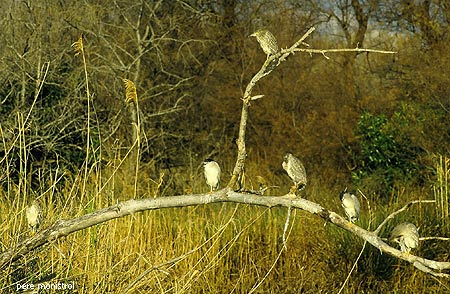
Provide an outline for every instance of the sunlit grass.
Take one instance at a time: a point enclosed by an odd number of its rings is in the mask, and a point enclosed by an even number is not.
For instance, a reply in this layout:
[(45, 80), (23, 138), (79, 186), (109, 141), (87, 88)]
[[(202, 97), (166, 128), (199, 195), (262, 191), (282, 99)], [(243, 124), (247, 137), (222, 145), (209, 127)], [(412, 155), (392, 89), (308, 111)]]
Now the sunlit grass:
[[(93, 293), (120, 292), (128, 288), (131, 293), (245, 293), (254, 289), (254, 293), (291, 293), (295, 292), (316, 293), (321, 289), (337, 293), (364, 243), (360, 239), (316, 217), (302, 211), (295, 211), (292, 216), (290, 232), (287, 243), (288, 251), (282, 251), (282, 233), (287, 211), (284, 207), (271, 209), (226, 203), (182, 208), (166, 209), (140, 213), (111, 221), (70, 235), (38, 249), (17, 262), (10, 265), (0, 279), (0, 287), (6, 291), (15, 282), (26, 282), (37, 283), (46, 281), (75, 282), (79, 293)], [(418, 285), (417, 280), (422, 281), (427, 288), (427, 293), (437, 293), (445, 288), (425, 274), (418, 272), (408, 264), (380, 254), (378, 250), (368, 246), (343, 292), (350, 293), (374, 287), (387, 291), (393, 288), (412, 293), (422, 293), (426, 287)], [(0, 230), (3, 250), (31, 235), (24, 218), (24, 208), (17, 189), (12, 201), (8, 201), (4, 193), (0, 198), (2, 209)], [(87, 213), (88, 204), (79, 202), (73, 194), (76, 189), (67, 186), (58, 197), (51, 198), (49, 193), (39, 196), (47, 208), (44, 228), (60, 218), (69, 218)], [(87, 184), (87, 193), (94, 193), (94, 210), (113, 204), (119, 197), (107, 189), (97, 195), (96, 181)], [(309, 187), (315, 195), (307, 195), (328, 208), (343, 214), (331, 190), (320, 195), (320, 187)], [(373, 221), (380, 221), (390, 209), (378, 207), (374, 204), (375, 216)], [(134, 186), (131, 180), (129, 185), (123, 184), (121, 191), (123, 195), (132, 195)], [(368, 223), (365, 204), (360, 223), (363, 227)], [(403, 217), (409, 218), (419, 210), (414, 208)], [(117, 172), (117, 177), (122, 179), (121, 173)], [(72, 199), (64, 199), (65, 193)]]
[(435, 155), (436, 173), (437, 178), (436, 183), (434, 186), (434, 193), (435, 199), (437, 203), (436, 208), (436, 212), (440, 222), (443, 227), (447, 229), (450, 223), (449, 214), (449, 193), (450, 167), (450, 158), (440, 155)]
[[(363, 245), (363, 241), (348, 232), (303, 211), (293, 210), (287, 236), (287, 251), (283, 250), (282, 236), (287, 214), (287, 208), (265, 208), (239, 204), (226, 203), (157, 210), (138, 213), (79, 231), (41, 247), (8, 266), (0, 277), (0, 290), (5, 293), (15, 292), (16, 284), (52, 282), (75, 283), (77, 293), (223, 293), (335, 293), (341, 288)], [(94, 161), (90, 167), (86, 160), (80, 170), (71, 172), (57, 168), (33, 178), (27, 160), (26, 137), (19, 132), (18, 138), (22, 145), (19, 179), (7, 177), (0, 187), (0, 244), (2, 252), (32, 235), (25, 220), (25, 206), (35, 198), (43, 204), (45, 213), (41, 231), (60, 219), (70, 219), (133, 198), (175, 196), (182, 193), (200, 193), (209, 191), (200, 169), (195, 166), (174, 168), (150, 175), (153, 167), (136, 165), (132, 173), (122, 157), (112, 153), (112, 158), (100, 168), (100, 162)], [(415, 269), (410, 265), (380, 253), (375, 247), (367, 246), (344, 288), (344, 293), (376, 292), (427, 293), (439, 293), (448, 286)], [(405, 220), (412, 221), (421, 228), (421, 233), (448, 233), (448, 230), (436, 229), (448, 211), (446, 204), (447, 166), (445, 161), (438, 161), (435, 195), (440, 206), (415, 206), (388, 224), (381, 233), (385, 238), (395, 223)], [(373, 214), (369, 214), (367, 202), (361, 198), (362, 208), (359, 226), (374, 228), (391, 212), (413, 199), (433, 199), (433, 193), (423, 188), (399, 187), (388, 204), (378, 200), (376, 195), (365, 190)], [(284, 173), (269, 169), (259, 157), (247, 164), (244, 185), (250, 189), (258, 189), (257, 176), (263, 177), (268, 187), (267, 195), (282, 195), (289, 191), (290, 181)], [(308, 185), (299, 195), (344, 215), (337, 195), (345, 186), (330, 187), (312, 175)], [(420, 244), (417, 253), (441, 260), (448, 260), (448, 251), (442, 243)], [(224, 177), (220, 187), (225, 187), (234, 160), (230, 158), (222, 164)]]

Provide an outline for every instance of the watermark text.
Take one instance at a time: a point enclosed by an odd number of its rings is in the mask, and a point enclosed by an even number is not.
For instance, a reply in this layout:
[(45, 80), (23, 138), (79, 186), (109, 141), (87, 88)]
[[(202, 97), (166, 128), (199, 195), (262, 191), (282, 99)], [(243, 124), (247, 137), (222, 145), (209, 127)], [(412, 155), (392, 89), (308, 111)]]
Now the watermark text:
[(44, 290), (74, 290), (75, 288), (75, 282), (71, 281), (73, 282), (52, 282), (40, 283), (36, 284), (30, 283), (17, 284), (16, 287), (16, 292), (21, 291)]

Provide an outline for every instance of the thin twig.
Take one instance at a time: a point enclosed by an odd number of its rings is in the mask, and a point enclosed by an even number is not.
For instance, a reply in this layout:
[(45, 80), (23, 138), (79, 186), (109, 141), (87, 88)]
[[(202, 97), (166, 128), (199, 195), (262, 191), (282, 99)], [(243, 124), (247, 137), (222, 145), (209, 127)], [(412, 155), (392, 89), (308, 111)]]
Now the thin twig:
[[(251, 294), (256, 291), (259, 287), (264, 281), (267, 277), (272, 271), (278, 261), (279, 260), (284, 249), (284, 246), (279, 252), (276, 258), (272, 264), (272, 265), (261, 280), (256, 284), (252, 287), (252, 289), (247, 293), (250, 294)], [(287, 238), (289, 238), (293, 228), (293, 226), (291, 226), (291, 228), (289, 231)], [(289, 211), (293, 208), (289, 207)]]
[(362, 249), (361, 249), (359, 254), (353, 265), (346, 278), (339, 291), (338, 290), (338, 294), (342, 292), (350, 277), (352, 273), (356, 267), (358, 262), (364, 251), (365, 247), (367, 243), (367, 241), (364, 241)]
[(340, 48), (332, 49), (318, 49), (298, 48), (294, 48), (296, 49), (292, 49), (292, 51), (297, 52), (304, 52), (314, 54), (320, 54), (324, 55), (327, 53), (331, 53), (352, 52), (364, 52), (369, 53), (369, 52), (373, 53), (388, 54), (394, 54), (398, 53), (396, 51), (380, 50), (375, 49), (357, 48), (346, 48), (338, 49)]
[(387, 222), (395, 217), (395, 216), (409, 208), (411, 205), (419, 203), (434, 203), (437, 201), (433, 200), (414, 200), (407, 203), (407, 204), (398, 210), (392, 213), (378, 226), (376, 230), (372, 231), (377, 235), (378, 235), (383, 226), (386, 225)]
[(421, 241), (436, 240), (449, 241), (450, 239), (449, 237), (420, 237), (419, 240)]
[(123, 294), (127, 293), (141, 280), (147, 275), (154, 270), (159, 269), (164, 266), (171, 264), (175, 264), (182, 260), (186, 258), (193, 253), (194, 253), (204, 245), (204, 244), (210, 240), (208, 240), (199, 246), (181, 255), (154, 266), (151, 267), (146, 270), (133, 280), (121, 293)]
[(290, 207), (288, 207), (288, 210), (286, 219), (284, 227), (282, 239), (283, 243), (283, 247), (287, 252), (287, 244), (286, 237), (286, 233), (288, 229), (290, 220), (291, 212), (292, 208)]

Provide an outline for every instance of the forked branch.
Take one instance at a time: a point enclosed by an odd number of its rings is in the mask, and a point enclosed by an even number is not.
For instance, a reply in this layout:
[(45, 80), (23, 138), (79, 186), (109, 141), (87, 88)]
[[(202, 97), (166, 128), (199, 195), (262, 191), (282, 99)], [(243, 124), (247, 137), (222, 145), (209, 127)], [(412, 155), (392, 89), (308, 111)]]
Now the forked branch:
[[(253, 77), (247, 85), (242, 99), (243, 103), (242, 107), (238, 138), (236, 141), (238, 152), (236, 161), (228, 187), (233, 188), (239, 180), (239, 178), (244, 169), (246, 157), (247, 157), (245, 139), (246, 141), (246, 131), (249, 107), (252, 100), (256, 100), (262, 97), (262, 95), (252, 96), (252, 92), (254, 87), (260, 80), (268, 75), (283, 62), (287, 60), (287, 57), (296, 52), (305, 52), (311, 54), (321, 54), (328, 59), (327, 53), (346, 52), (370, 52), (384, 54), (392, 54), (397, 53), (392, 51), (379, 50), (359, 48), (350, 49), (346, 48), (342, 49), (320, 49), (298, 48), (301, 46), (309, 47), (309, 44), (305, 43), (306, 38), (316, 29), (312, 26), (306, 33), (289, 48), (280, 50), (277, 54), (269, 55), (260, 69)], [(239, 189), (242, 188), (239, 182)]]
[(433, 200), (415, 200), (408, 202), (408, 203), (398, 210), (392, 213), (387, 217), (384, 220), (374, 231), (375, 234), (378, 234), (384, 225), (386, 225), (387, 222), (392, 219), (397, 215), (402, 212), (406, 210), (411, 206), (414, 204), (423, 203), (434, 203), (437, 201)]

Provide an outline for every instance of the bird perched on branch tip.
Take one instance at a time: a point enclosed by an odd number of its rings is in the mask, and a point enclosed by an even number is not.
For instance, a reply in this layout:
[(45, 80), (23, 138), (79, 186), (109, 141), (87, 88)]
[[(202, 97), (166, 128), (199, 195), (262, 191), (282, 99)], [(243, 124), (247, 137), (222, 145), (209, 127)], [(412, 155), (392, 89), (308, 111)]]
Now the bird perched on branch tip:
[(217, 190), (219, 186), (220, 181), (221, 171), (219, 164), (211, 158), (207, 158), (203, 163), (204, 167), (204, 174), (206, 179), (206, 183), (210, 186), (210, 192), (211, 194), (213, 190)]
[(354, 223), (359, 219), (360, 213), (360, 204), (358, 199), (354, 194), (347, 191), (346, 187), (345, 190), (341, 192), (339, 196), (342, 203), (342, 207), (344, 208), (346, 215), (351, 222)]
[(265, 54), (269, 56), (275, 54), (279, 52), (279, 50), (275, 36), (269, 31), (267, 30), (263, 30), (263, 29), (257, 31), (250, 35), (251, 36), (256, 37), (257, 40)]

